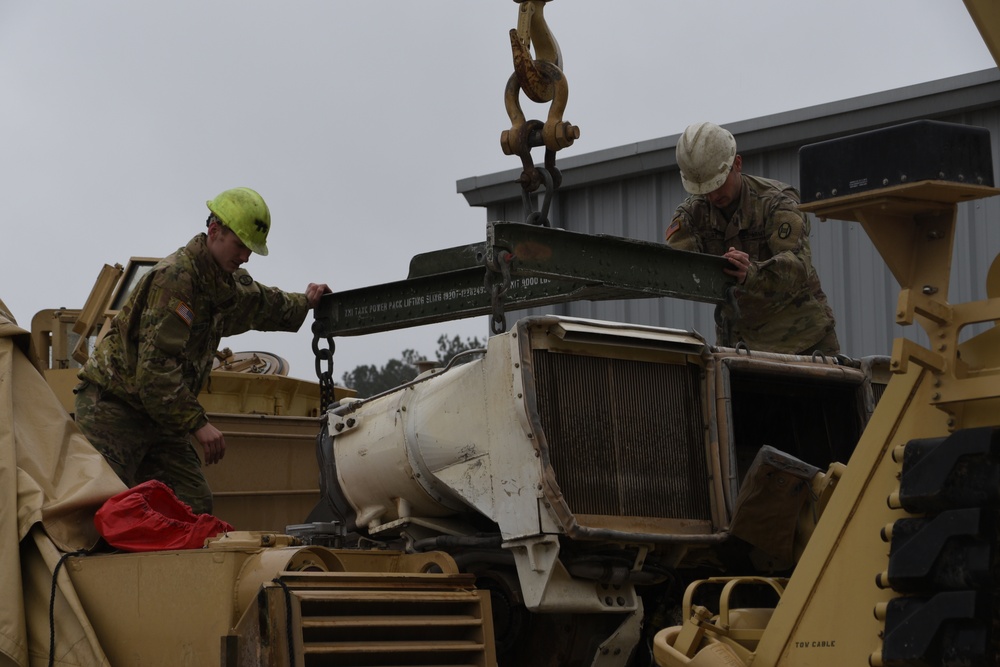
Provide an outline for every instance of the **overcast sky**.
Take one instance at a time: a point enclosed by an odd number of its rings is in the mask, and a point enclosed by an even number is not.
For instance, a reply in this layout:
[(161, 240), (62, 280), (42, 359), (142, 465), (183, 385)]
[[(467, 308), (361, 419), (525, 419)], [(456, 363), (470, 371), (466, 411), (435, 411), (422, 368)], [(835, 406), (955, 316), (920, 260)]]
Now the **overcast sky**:
[[(268, 257), (253, 257), (246, 267), (257, 280), (295, 292), (314, 280), (344, 290), (403, 279), (412, 254), (484, 239), (486, 216), (455, 193), (458, 179), (521, 167), (517, 158), (502, 155), (498, 137), (509, 125), (502, 94), (512, 68), (507, 30), (516, 26), (517, 5), (509, 0), (262, 1), (0, 0), (0, 215), (3, 227), (0, 296), (25, 329), (36, 311), (52, 307), (81, 307), (102, 264), (126, 263), (130, 256), (165, 256), (203, 229), (207, 200), (229, 187), (248, 186), (260, 191), (273, 212)], [(571, 95), (564, 118), (581, 127), (582, 138), (560, 158), (678, 133), (689, 123), (708, 119), (723, 124), (984, 69), (995, 65), (960, 0), (554, 0), (545, 7), (546, 18), (561, 46)], [(432, 358), (440, 333), (486, 337), (487, 319), (477, 319), (336, 341), (335, 377), (361, 364), (381, 364), (410, 347)], [(293, 376), (314, 379), (309, 319), (299, 334), (247, 334), (223, 342), (235, 350), (268, 350), (289, 359)], [(529, 118), (544, 118), (547, 109), (524, 103)]]

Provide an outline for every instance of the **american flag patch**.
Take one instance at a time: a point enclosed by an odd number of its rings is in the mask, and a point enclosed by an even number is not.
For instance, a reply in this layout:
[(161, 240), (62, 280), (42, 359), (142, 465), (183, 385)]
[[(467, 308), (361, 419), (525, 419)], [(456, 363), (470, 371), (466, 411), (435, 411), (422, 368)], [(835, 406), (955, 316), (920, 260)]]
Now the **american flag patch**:
[(675, 220), (668, 227), (665, 234), (665, 240), (669, 240), (671, 236), (679, 230), (680, 226), (679, 221)]
[(190, 327), (192, 324), (194, 317), (194, 312), (183, 302), (179, 302), (174, 312)]

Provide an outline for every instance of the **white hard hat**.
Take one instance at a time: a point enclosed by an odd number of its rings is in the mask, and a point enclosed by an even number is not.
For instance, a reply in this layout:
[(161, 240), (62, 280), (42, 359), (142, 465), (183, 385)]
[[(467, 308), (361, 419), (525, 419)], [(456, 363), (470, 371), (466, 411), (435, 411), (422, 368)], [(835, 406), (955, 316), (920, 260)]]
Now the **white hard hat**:
[(708, 122), (700, 122), (688, 126), (680, 137), (676, 147), (676, 156), (683, 186), (687, 192), (697, 195), (707, 194), (721, 187), (727, 177), (736, 156), (736, 141), (731, 133), (718, 125)]

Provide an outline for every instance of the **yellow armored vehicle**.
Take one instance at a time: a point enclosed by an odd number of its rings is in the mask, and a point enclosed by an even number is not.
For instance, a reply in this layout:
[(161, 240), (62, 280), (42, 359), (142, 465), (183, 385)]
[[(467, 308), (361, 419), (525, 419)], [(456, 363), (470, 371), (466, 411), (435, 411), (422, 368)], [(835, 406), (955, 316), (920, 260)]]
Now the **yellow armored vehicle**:
[[(315, 449), (320, 400), (319, 385), (284, 376), (281, 358), (263, 353), (223, 354), (199, 398), (226, 434), (229, 450), (224, 464), (205, 469), (216, 496), (217, 516), (238, 529), (208, 540), (204, 548), (117, 554), (99, 540), (92, 516), (105, 500), (126, 488), (75, 427), (70, 416), (76, 370), (142, 270), (156, 261), (139, 257), (123, 267), (105, 267), (85, 308), (52, 310), (37, 313), (30, 333), (19, 328), (0, 303), (0, 440), (0, 486), (6, 495), (0, 528), (7, 538), (0, 574), (13, 602), (0, 610), (0, 665), (235, 665), (405, 664), (495, 665), (490, 600), (446, 553), (407, 554), (378, 547), (342, 549), (343, 535), (337, 525), (305, 522), (320, 497)], [(335, 395), (343, 399), (354, 392), (336, 387)]]
[[(1000, 322), (1000, 259), (990, 268), (986, 300), (966, 305), (946, 301), (957, 203), (996, 195), (989, 152), (959, 149), (977, 143), (974, 128), (919, 125), (810, 146), (802, 153), (804, 207), (823, 218), (857, 221), (868, 231), (902, 288), (895, 322), (922, 325), (930, 345), (898, 340), (890, 358), (804, 357), (710, 346), (697, 332), (545, 315), (523, 316), (508, 327), (506, 315), (568, 300), (674, 296), (721, 304), (731, 297), (717, 258), (676, 251), (654, 244), (547, 229), (543, 209), (525, 223), (490, 222), (485, 242), (416, 257), (405, 281), (324, 296), (313, 325), (319, 384), (286, 381), (274, 356), (224, 354), (202, 398), (212, 413), (233, 416), (228, 435), (242, 434), (255, 467), (225, 461), (242, 479), (211, 478), (220, 516), (238, 527), (193, 550), (116, 553), (94, 549), (93, 511), (122, 485), (73, 425), (66, 409), (74, 366), (142, 265), (104, 273), (85, 309), (40, 313), (29, 334), (0, 312), (0, 487), (6, 495), (3, 581), (20, 602), (0, 610), (0, 660), (19, 665), (553, 665), (598, 667), (816, 665), (997, 665), (997, 512), (1000, 483), (1000, 362), (996, 326), (966, 340), (960, 333), (968, 324)], [(493, 334), (486, 347), (378, 396), (359, 398), (332, 385), (332, 338), (474, 315), (490, 315)], [(505, 152), (522, 157), (526, 183), (558, 188), (553, 153), (580, 135), (560, 118), (566, 90), (556, 69), (538, 65), (537, 96), (556, 100), (548, 123), (526, 122), (508, 88), (512, 128), (501, 138)], [(941, 166), (908, 162), (923, 132), (951, 132)], [(997, 15), (984, 1), (967, 3), (996, 54)], [(527, 148), (546, 146), (546, 168), (535, 169)], [(544, 2), (523, 2), (526, 26)]]

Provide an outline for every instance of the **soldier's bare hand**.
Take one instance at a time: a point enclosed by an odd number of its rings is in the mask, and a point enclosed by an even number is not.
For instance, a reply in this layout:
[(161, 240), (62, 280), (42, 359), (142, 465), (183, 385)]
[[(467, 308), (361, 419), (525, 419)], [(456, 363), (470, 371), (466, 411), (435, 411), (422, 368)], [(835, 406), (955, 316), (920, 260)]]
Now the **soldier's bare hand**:
[(307, 287), (306, 292), (307, 302), (310, 308), (315, 308), (318, 304), (322, 295), (332, 292), (326, 284), (320, 284), (310, 283)]
[(210, 465), (219, 462), (224, 457), (225, 451), (225, 440), (222, 432), (210, 423), (208, 423), (194, 432), (194, 436), (202, 446), (206, 465)]
[(736, 249), (731, 246), (728, 251), (723, 255), (731, 263), (734, 268), (728, 269), (724, 269), (725, 273), (736, 278), (739, 284), (743, 284), (746, 278), (750, 265), (751, 261), (747, 253)]

